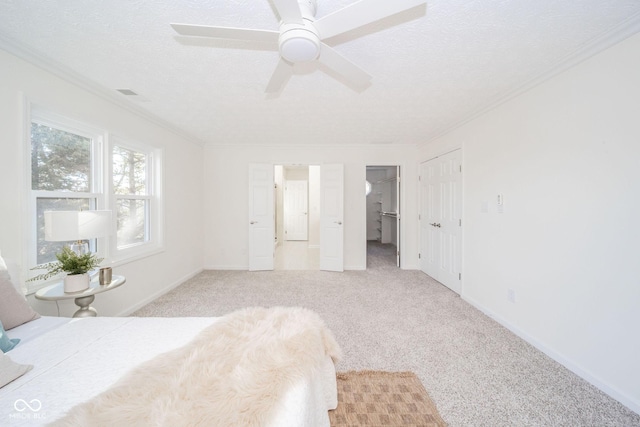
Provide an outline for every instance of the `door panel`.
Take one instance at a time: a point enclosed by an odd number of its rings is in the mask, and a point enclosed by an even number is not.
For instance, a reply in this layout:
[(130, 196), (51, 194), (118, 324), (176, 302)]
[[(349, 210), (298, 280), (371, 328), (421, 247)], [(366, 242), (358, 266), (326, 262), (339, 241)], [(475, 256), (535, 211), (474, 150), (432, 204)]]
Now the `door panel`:
[(285, 236), (286, 240), (297, 240), (304, 241), (308, 240), (308, 186), (307, 181), (297, 181), (293, 180), (287, 182), (285, 186), (284, 215), (285, 213)]
[(268, 270), (273, 270), (275, 229), (274, 218), (274, 177), (273, 164), (250, 164), (249, 169), (249, 271)]
[(440, 204), (437, 178), (436, 173), (436, 164), (432, 161), (421, 164), (421, 213), (420, 218), (421, 240), (421, 270), (433, 278), (437, 277), (437, 269), (440, 258), (440, 245), (439, 243), (440, 235), (437, 228), (431, 225), (437, 223), (438, 217), (437, 212)]
[(461, 209), (462, 205), (461, 178), (461, 162), (460, 149), (421, 164), (421, 179), (420, 183), (421, 205), (420, 223), (421, 237), (421, 270), (442, 283), (454, 291), (460, 294), (461, 286)]
[(344, 215), (343, 164), (329, 164), (321, 166), (320, 178), (321, 184), (321, 204), (320, 209), (321, 213), (320, 222), (320, 269), (331, 271), (344, 271), (344, 265), (343, 255), (344, 247)]

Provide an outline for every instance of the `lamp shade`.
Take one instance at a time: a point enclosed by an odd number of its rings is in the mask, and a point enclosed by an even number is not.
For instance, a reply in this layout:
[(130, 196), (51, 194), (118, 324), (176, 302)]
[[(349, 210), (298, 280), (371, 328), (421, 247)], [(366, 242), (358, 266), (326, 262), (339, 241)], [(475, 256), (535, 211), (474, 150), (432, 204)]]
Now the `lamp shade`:
[(45, 241), (62, 241), (83, 240), (106, 236), (110, 234), (111, 210), (87, 210), (85, 211), (44, 211), (45, 235)]

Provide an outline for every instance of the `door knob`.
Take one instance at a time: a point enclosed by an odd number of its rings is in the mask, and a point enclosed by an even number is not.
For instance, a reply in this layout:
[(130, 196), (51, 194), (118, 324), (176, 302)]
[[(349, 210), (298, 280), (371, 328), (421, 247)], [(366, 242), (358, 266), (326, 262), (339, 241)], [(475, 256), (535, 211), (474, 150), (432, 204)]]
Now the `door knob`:
[(335, 221), (333, 222), (339, 225), (342, 225), (342, 222), (340, 221)]
[(250, 224), (252, 225), (258, 222), (259, 221), (251, 221)]

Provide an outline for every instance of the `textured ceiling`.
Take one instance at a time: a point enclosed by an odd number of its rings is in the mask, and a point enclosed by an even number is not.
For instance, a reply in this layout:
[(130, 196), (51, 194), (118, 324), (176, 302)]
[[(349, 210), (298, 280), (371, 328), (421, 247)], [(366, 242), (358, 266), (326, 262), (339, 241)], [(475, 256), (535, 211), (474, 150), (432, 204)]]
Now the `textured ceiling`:
[[(509, 96), (560, 69), (638, 31), (640, 27), (640, 0), (503, 0), (483, 1), (437, 0), (328, 40), (328, 44), (373, 76), (371, 86), (358, 94), (326, 70), (313, 64), (298, 67), (279, 97), (266, 97), (264, 90), (280, 56), (264, 43), (193, 39), (178, 36), (168, 24), (183, 23), (278, 30), (278, 18), (269, 0), (0, 0), (0, 47), (72, 76), (97, 90), (141, 110), (198, 141), (207, 144), (254, 144), (277, 145), (300, 144), (423, 144)], [(318, 0), (316, 19), (351, 4), (354, 0)], [(126, 97), (115, 90), (130, 89), (141, 95), (137, 102)]]

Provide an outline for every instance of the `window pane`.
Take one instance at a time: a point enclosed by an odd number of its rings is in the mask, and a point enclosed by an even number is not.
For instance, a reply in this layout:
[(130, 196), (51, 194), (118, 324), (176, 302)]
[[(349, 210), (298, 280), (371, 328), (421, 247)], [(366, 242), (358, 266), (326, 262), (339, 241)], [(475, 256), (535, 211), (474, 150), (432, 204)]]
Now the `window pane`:
[(47, 126), (32, 122), (31, 130), (32, 190), (89, 192), (91, 188), (91, 139)]
[(147, 221), (148, 201), (136, 199), (118, 199), (117, 204), (117, 221), (118, 225), (117, 236), (117, 244), (118, 248), (136, 244), (148, 242)]
[[(85, 210), (94, 209), (96, 200), (90, 199), (50, 198), (39, 198), (36, 200), (37, 216), (37, 264), (41, 264), (54, 261), (56, 260), (55, 254), (61, 251), (63, 246), (74, 242), (55, 242), (45, 241), (44, 226), (44, 211), (53, 210)], [(95, 251), (95, 240), (89, 243), (93, 251)]]
[(146, 195), (147, 191), (146, 182), (147, 182), (146, 169), (146, 155), (142, 153), (120, 147), (115, 146), (113, 150), (113, 182), (115, 194), (130, 195)]

